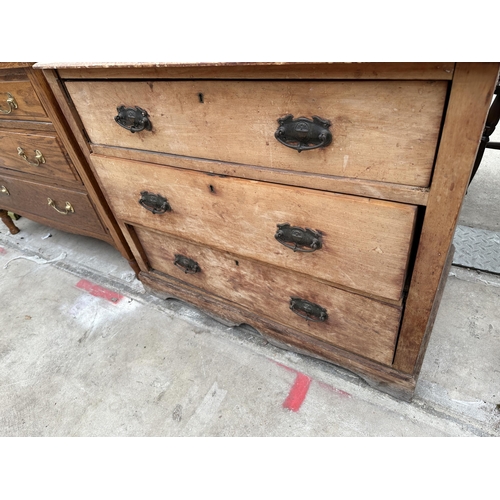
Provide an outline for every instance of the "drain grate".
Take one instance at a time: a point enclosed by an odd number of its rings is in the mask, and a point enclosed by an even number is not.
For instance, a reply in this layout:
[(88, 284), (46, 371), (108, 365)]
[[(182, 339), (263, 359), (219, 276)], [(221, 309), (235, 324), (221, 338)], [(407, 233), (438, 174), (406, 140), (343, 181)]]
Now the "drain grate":
[(493, 273), (500, 274), (500, 233), (492, 231), (474, 228), (458, 225), (454, 237), (453, 243), (455, 247), (455, 251), (453, 263), (455, 265)]

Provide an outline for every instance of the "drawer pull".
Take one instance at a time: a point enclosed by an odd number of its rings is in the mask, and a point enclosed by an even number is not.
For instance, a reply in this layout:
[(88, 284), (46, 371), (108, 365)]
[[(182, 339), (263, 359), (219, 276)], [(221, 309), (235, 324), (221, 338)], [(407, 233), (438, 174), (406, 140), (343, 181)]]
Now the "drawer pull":
[(17, 103), (12, 95), (8, 92), (6, 92), (7, 96), (8, 96), (6, 100), (8, 110), (4, 110), (3, 108), (0, 108), (0, 114), (10, 114), (13, 110), (18, 108), (18, 107)]
[(66, 202), (65, 206), (65, 210), (63, 211), (57, 208), (55, 203), (51, 198), (47, 198), (48, 202), (49, 207), (50, 206), (59, 213), (65, 215), (72, 213), (76, 212), (75, 211), (70, 202)]
[(275, 133), (275, 138), (282, 144), (298, 151), (299, 153), (304, 150), (309, 150), (328, 146), (332, 141), (332, 135), (328, 128), (332, 125), (330, 121), (313, 115), (312, 119), (301, 117), (294, 120), (292, 115), (290, 114), (278, 119), (279, 126)]
[(324, 322), (328, 317), (327, 311), (322, 307), (318, 305), (301, 298), (295, 297), (290, 297), (290, 308), (294, 313), (308, 321), (319, 322)]
[(314, 252), (314, 251), (322, 248), (322, 237), (320, 232), (307, 228), (303, 228), (291, 226), (289, 223), (277, 224), (278, 229), (275, 235), (276, 240), (283, 245), (295, 251), (304, 252)]
[(145, 130), (152, 131), (152, 125), (147, 112), (139, 107), (126, 107), (122, 105), (117, 108), (118, 115), (115, 117), (115, 121), (122, 127), (133, 133)]
[(18, 155), (26, 161), (29, 165), (34, 166), (38, 166), (41, 164), (47, 163), (43, 155), (39, 150), (35, 150), (35, 161), (32, 162), (27, 156), (24, 151), (21, 147), (17, 147)]
[(8, 190), (5, 186), (1, 185), (3, 186), (0, 186), (0, 193), (4, 194), (8, 196), (10, 195), (10, 194)]
[(139, 204), (154, 214), (162, 214), (168, 211), (171, 211), (171, 208), (166, 198), (158, 194), (150, 193), (146, 191), (142, 191), (140, 201), (139, 199)]
[(201, 271), (201, 269), (196, 261), (182, 255), (176, 253), (174, 261), (174, 264), (181, 269), (187, 274), (194, 274)]

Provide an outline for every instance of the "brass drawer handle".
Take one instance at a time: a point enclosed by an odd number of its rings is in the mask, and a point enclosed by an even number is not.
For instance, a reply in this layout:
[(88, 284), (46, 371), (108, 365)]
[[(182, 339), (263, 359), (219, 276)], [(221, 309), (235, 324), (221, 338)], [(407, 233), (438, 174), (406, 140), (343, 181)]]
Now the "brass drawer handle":
[(117, 108), (118, 115), (115, 117), (115, 121), (122, 127), (133, 133), (145, 130), (152, 131), (152, 125), (147, 112), (139, 107), (126, 107), (122, 105)]
[(10, 194), (8, 190), (5, 186), (1, 185), (3, 186), (0, 186), (0, 193), (4, 194), (8, 196), (10, 195)]
[(0, 114), (10, 114), (13, 110), (18, 108), (17, 102), (16, 102), (14, 97), (8, 92), (6, 92), (7, 96), (8, 96), (6, 100), (7, 104), (7, 110), (0, 108)]
[(63, 211), (57, 208), (55, 203), (51, 198), (47, 198), (48, 202), (49, 207), (50, 206), (59, 213), (65, 215), (72, 213), (76, 212), (75, 211), (70, 202), (66, 202), (65, 206), (65, 210)]
[(146, 191), (142, 191), (140, 201), (139, 199), (139, 204), (154, 214), (162, 214), (168, 211), (171, 211), (171, 208), (166, 198), (158, 194), (154, 194)]
[(304, 252), (313, 252), (322, 248), (322, 237), (320, 232), (307, 228), (303, 228), (291, 226), (289, 223), (277, 224), (278, 229), (275, 235), (276, 240), (283, 245), (295, 251)]
[(316, 304), (300, 298), (296, 297), (291, 297), (289, 306), (292, 311), (299, 316), (309, 321), (318, 322), (324, 322), (328, 317), (327, 311), (322, 307)]
[(40, 165), (46, 163), (46, 161), (43, 155), (39, 150), (35, 150), (35, 161), (32, 162), (26, 155), (24, 151), (21, 147), (17, 147), (18, 155), (22, 158), (30, 165), (35, 167)]
[(299, 153), (304, 150), (309, 150), (329, 146), (332, 141), (332, 134), (329, 130), (331, 123), (330, 121), (313, 115), (312, 119), (301, 117), (294, 120), (292, 115), (290, 114), (278, 119), (279, 126), (275, 133), (275, 138), (282, 144), (298, 151)]
[(176, 253), (174, 261), (174, 264), (181, 269), (187, 274), (194, 274), (201, 271), (201, 269), (196, 261), (182, 255)]

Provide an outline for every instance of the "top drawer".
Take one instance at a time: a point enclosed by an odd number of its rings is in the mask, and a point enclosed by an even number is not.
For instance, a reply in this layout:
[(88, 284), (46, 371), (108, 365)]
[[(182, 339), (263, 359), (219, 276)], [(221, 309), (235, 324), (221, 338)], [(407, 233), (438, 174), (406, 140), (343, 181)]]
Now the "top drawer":
[[(65, 83), (93, 143), (175, 154), (258, 166), (424, 187), (429, 185), (447, 90), (447, 81), (225, 81), (198, 80), (194, 81), (69, 81)], [(274, 135), (280, 126), (278, 120), (293, 114), (293, 119), (318, 117), (331, 123), (327, 129), (333, 136), (328, 146), (298, 152), (280, 142)], [(144, 109), (149, 116), (151, 129), (133, 133), (121, 127), (115, 120), (119, 106)], [(313, 137), (307, 144), (322, 143), (321, 131), (318, 136), (309, 122), (283, 124), (288, 134), (292, 128), (292, 138), (283, 142), (293, 142), (293, 136)]]
[(43, 108), (36, 94), (29, 81), (0, 81), (0, 119), (19, 120), (50, 121)]

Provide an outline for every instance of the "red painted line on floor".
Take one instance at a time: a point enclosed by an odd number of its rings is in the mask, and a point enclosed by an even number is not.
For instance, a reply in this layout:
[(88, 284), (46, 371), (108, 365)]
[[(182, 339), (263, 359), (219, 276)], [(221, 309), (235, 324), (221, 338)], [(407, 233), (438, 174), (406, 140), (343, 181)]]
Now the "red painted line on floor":
[(0, 254), (5, 254), (8, 252), (4, 249), (6, 248), (0, 247)]
[(342, 390), (336, 388), (330, 385), (323, 382), (318, 382), (318, 384), (322, 387), (344, 398), (350, 398), (353, 396), (352, 395)]
[[(316, 381), (320, 386), (329, 391), (334, 393), (339, 396), (343, 398), (352, 398), (351, 394), (344, 391), (333, 386), (320, 381)], [(306, 377), (305, 375), (292, 368), (285, 365), (276, 361), (272, 360), (275, 364), (289, 371), (296, 373), (298, 376), (301, 375), (304, 377)], [(298, 378), (297, 376), (296, 383), (297, 383)], [(307, 389), (306, 392), (307, 394)], [(304, 397), (305, 399), (305, 394)]]
[(86, 291), (92, 295), (98, 297), (103, 298), (115, 304), (125, 297), (124, 296), (105, 288), (101, 286), (90, 282), (86, 280), (82, 279), (76, 285), (76, 287)]
[(279, 366), (287, 370), (295, 373), (297, 374), (300, 373), (296, 370), (283, 364), (273, 360), (270, 361), (272, 361)]
[(295, 412), (299, 410), (307, 394), (312, 379), (304, 374), (298, 372), (297, 376), (288, 396), (284, 402), (283, 407)]

